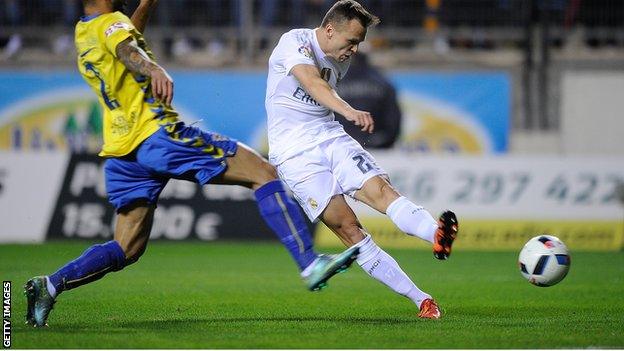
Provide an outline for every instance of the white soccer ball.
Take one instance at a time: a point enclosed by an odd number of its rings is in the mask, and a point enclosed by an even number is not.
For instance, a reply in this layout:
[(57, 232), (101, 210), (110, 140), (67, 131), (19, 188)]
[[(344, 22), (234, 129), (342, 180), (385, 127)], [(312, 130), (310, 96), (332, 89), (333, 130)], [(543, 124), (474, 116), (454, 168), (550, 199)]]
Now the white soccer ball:
[(521, 274), (531, 283), (538, 286), (545, 287), (554, 285), (561, 281), (568, 273), (570, 266), (570, 257), (569, 252), (566, 246), (561, 240), (554, 236), (546, 235), (540, 235), (531, 239), (525, 244), (520, 253), (518, 262)]

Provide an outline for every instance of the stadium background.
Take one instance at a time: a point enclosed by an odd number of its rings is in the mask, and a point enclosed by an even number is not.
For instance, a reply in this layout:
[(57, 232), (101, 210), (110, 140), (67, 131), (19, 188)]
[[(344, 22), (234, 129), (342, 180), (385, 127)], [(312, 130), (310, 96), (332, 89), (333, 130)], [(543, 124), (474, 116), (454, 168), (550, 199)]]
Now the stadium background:
[[(464, 226), (455, 251), (477, 252), (488, 251), (517, 252), (527, 239), (542, 232), (560, 236), (574, 252), (621, 251), (624, 244), (624, 95), (624, 2), (613, 0), (363, 0), (383, 22), (370, 32), (364, 50), (396, 86), (403, 115), (400, 138), (392, 149), (371, 151), (402, 192), (436, 214), (447, 207), (456, 210)], [(101, 116), (97, 102), (75, 69), (72, 26), (81, 11), (79, 1), (0, 0), (0, 104), (0, 245), (8, 251), (13, 243), (55, 245), (77, 241), (104, 241), (111, 237), (114, 215), (105, 198), (101, 160), (95, 155), (101, 143)], [(184, 119), (243, 141), (263, 152), (267, 152), (264, 95), (267, 58), (280, 34), (292, 27), (315, 26), (328, 4), (321, 0), (232, 0), (162, 0), (145, 34), (161, 64), (172, 74), (176, 85), (175, 105)], [(257, 213), (252, 193), (239, 187), (208, 186), (203, 189), (189, 183), (172, 181), (162, 194), (151, 239), (175, 248), (173, 241), (208, 241), (217, 246), (232, 241), (275, 241)], [(389, 220), (353, 202), (362, 221), (382, 246), (393, 250), (428, 247), (398, 232)], [(323, 247), (339, 247), (338, 242), (322, 224), (314, 226), (316, 243)]]

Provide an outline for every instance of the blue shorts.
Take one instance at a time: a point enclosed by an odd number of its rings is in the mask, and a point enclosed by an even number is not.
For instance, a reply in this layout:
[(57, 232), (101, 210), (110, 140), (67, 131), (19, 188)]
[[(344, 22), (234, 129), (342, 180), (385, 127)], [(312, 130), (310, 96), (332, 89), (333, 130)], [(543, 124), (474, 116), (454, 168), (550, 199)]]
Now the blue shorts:
[(237, 141), (215, 133), (205, 132), (198, 128), (187, 126), (180, 122), (179, 123), (162, 126), (159, 130), (150, 136), (129, 155), (106, 159), (104, 168), (107, 192), (110, 201), (117, 210), (138, 200), (142, 199), (152, 204), (156, 203), (161, 192), (170, 178), (193, 181), (203, 185), (209, 182), (211, 178), (221, 174), (227, 167), (226, 158), (235, 155), (237, 148)]

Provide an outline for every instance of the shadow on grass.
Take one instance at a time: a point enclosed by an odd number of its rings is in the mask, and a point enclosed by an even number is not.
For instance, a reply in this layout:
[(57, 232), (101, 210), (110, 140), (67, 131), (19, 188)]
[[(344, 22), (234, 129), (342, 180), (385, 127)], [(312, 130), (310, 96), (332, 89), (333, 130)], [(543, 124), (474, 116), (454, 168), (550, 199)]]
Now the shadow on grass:
[(320, 322), (357, 324), (368, 325), (406, 325), (423, 322), (415, 316), (413, 319), (407, 318), (392, 318), (338, 317), (226, 317), (204, 318), (172, 319), (146, 320), (139, 320), (119, 322), (119, 321), (112, 322), (108, 321), (95, 325), (85, 325), (74, 323), (59, 323), (39, 330), (43, 332), (64, 333), (92, 332), (121, 333), (127, 333), (130, 329), (139, 330), (163, 330), (163, 327), (170, 327), (175, 330), (187, 329), (191, 326), (195, 327), (199, 326), (233, 324), (248, 324), (253, 325), (267, 323), (316, 323)]
[(340, 323), (353, 323), (369, 325), (388, 325), (392, 324), (397, 325), (411, 324), (417, 322), (417, 319), (396, 318), (336, 317), (216, 317), (214, 318), (196, 318), (182, 319), (160, 320), (136, 321), (122, 322), (120, 326), (139, 329), (153, 329), (160, 328), (164, 325), (172, 326), (179, 325), (181, 326), (189, 324), (197, 325), (200, 324), (244, 324), (275, 323), (289, 323), (293, 322), (298, 323), (315, 323), (319, 322)]

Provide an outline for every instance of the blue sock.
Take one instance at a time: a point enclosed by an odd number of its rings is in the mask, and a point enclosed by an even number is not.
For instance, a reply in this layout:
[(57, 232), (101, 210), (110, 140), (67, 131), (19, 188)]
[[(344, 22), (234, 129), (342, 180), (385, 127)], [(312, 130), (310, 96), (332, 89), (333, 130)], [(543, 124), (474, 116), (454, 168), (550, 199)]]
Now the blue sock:
[(48, 277), (58, 293), (92, 282), (99, 279), (109, 272), (121, 270), (125, 265), (126, 261), (124, 252), (117, 241), (113, 240), (103, 244), (93, 245), (83, 252), (81, 256), (63, 266), (57, 271)]
[(282, 243), (288, 250), (293, 258), (297, 263), (300, 269), (303, 270), (315, 260), (317, 255), (314, 251), (311, 236), (300, 210), (295, 202), (289, 197), (284, 188), (280, 180), (274, 180), (262, 186), (255, 191), (255, 195), (261, 214), (266, 222), (277, 235)]

